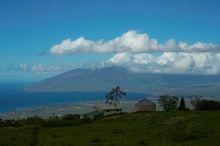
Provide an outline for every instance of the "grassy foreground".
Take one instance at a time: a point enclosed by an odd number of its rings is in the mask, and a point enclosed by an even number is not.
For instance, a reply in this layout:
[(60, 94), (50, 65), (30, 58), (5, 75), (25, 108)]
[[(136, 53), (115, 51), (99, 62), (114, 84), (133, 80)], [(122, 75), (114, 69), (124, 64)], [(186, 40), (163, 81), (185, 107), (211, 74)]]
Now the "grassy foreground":
[(92, 120), (76, 122), (73, 124), (55, 124), (55, 126), (48, 124), (39, 124), (40, 122), (27, 123), (21, 122), (16, 126), (0, 126), (0, 146), (12, 145), (19, 146), (26, 146), (28, 145), (33, 146), (37, 145), (42, 146), (81, 146), (104, 145), (133, 146), (144, 145), (167, 146), (190, 145), (194, 146), (198, 145), (211, 146), (215, 146), (220, 145), (220, 111), (211, 111), (207, 112), (203, 111), (178, 111), (174, 112), (154, 112), (150, 113), (146, 112), (140, 113), (133, 113), (118, 115)]

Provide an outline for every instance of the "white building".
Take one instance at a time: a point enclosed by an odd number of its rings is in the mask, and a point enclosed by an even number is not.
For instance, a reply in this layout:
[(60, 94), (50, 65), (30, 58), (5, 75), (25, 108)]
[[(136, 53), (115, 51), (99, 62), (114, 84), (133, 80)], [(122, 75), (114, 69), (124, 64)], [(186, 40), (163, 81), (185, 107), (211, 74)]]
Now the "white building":
[(104, 112), (104, 115), (107, 115), (118, 114), (122, 113), (122, 106), (119, 104), (111, 104), (107, 103), (103, 104), (100, 103), (96, 105), (95, 108), (98, 112)]

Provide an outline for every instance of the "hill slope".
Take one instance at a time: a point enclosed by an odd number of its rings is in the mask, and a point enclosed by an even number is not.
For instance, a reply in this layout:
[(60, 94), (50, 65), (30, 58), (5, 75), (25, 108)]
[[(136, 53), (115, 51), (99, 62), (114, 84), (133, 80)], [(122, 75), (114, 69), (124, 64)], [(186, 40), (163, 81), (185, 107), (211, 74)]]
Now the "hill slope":
[(188, 111), (178, 112), (168, 112), (134, 113), (118, 115), (101, 118), (96, 120), (78, 121), (64, 121), (57, 118), (45, 120), (43, 121), (39, 119), (34, 120), (33, 118), (28, 121), (30, 122), (24, 120), (18, 121), (18, 126), (12, 127), (8, 127), (0, 126), (0, 145), (20, 145), (24, 146), (33, 145), (60, 146), (64, 145), (75, 146), (98, 145), (113, 146), (137, 146), (141, 145), (164, 146), (181, 146), (185, 145), (190, 146), (220, 146), (220, 111), (206, 112)]
[(162, 74), (140, 73), (135, 73), (131, 72), (124, 68), (118, 67), (108, 67), (110, 68), (92, 69), (76, 69), (59, 75), (42, 81), (27, 87), (27, 91), (42, 92), (54, 92), (77, 91), (107, 91), (113, 87), (118, 85), (122, 87), (125, 91), (130, 92), (135, 92), (157, 94), (167, 94), (190, 95), (204, 95), (213, 96), (220, 95), (220, 76), (216, 75), (182, 75)]

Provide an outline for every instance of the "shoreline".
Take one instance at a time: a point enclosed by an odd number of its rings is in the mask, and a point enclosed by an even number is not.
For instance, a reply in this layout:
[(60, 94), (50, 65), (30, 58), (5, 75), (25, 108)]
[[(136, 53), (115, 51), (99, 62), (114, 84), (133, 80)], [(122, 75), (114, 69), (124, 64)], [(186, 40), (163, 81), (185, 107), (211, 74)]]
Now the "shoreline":
[[(81, 115), (89, 112), (94, 111), (94, 105), (98, 103), (103, 103), (106, 101), (103, 99), (98, 99), (94, 100), (82, 101), (69, 102), (50, 104), (42, 105), (38, 105), (23, 107), (7, 111), (0, 111), (0, 119), (7, 120), (15, 119), (14, 120), (24, 119), (28, 117), (32, 117), (37, 116), (41, 118), (48, 118), (51, 116), (62, 116), (66, 114), (79, 114)], [(141, 99), (125, 99), (120, 102), (123, 108), (123, 112), (133, 112), (134, 110), (134, 105), (136, 102), (140, 100)], [(157, 102), (158, 98), (148, 98), (155, 103), (156, 103), (156, 111), (161, 111), (162, 109)], [(190, 98), (185, 98), (185, 100), (187, 108), (192, 109), (191, 100)], [(213, 100), (219, 100), (219, 98), (217, 98)], [(213, 99), (211, 98), (205, 98), (208, 99)]]
[[(20, 108), (4, 112), (0, 112), (0, 119), (7, 120), (16, 119), (14, 120), (24, 119), (28, 117), (32, 117), (37, 116), (43, 118), (48, 118), (51, 116), (62, 116), (66, 114), (84, 114), (90, 112), (94, 110), (94, 105), (98, 103), (102, 103), (105, 101), (103, 100), (97, 100), (93, 101), (83, 101), (79, 102), (63, 103), (56, 104), (42, 105), (37, 106), (25, 107)], [(121, 103), (124, 112), (132, 112), (134, 109), (134, 103), (138, 102), (136, 101), (138, 100), (122, 100)]]

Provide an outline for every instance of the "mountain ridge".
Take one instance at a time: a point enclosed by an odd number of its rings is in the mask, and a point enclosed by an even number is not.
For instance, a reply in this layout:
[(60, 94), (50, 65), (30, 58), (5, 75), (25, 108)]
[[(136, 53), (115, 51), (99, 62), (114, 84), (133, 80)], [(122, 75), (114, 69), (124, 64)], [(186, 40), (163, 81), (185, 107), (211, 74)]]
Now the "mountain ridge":
[(26, 90), (32, 92), (61, 92), (78, 91), (82, 92), (99, 91), (109, 91), (112, 87), (119, 86), (127, 92), (148, 93), (156, 95), (165, 94), (188, 95), (194, 95), (215, 96), (220, 95), (220, 91), (217, 89), (220, 89), (220, 75), (192, 75), (170, 74), (165, 74), (143, 73), (136, 73), (132, 72), (125, 68), (121, 67), (106, 67), (108, 68), (85, 69), (75, 69), (47, 79), (35, 84), (33, 84), (27, 87)]

